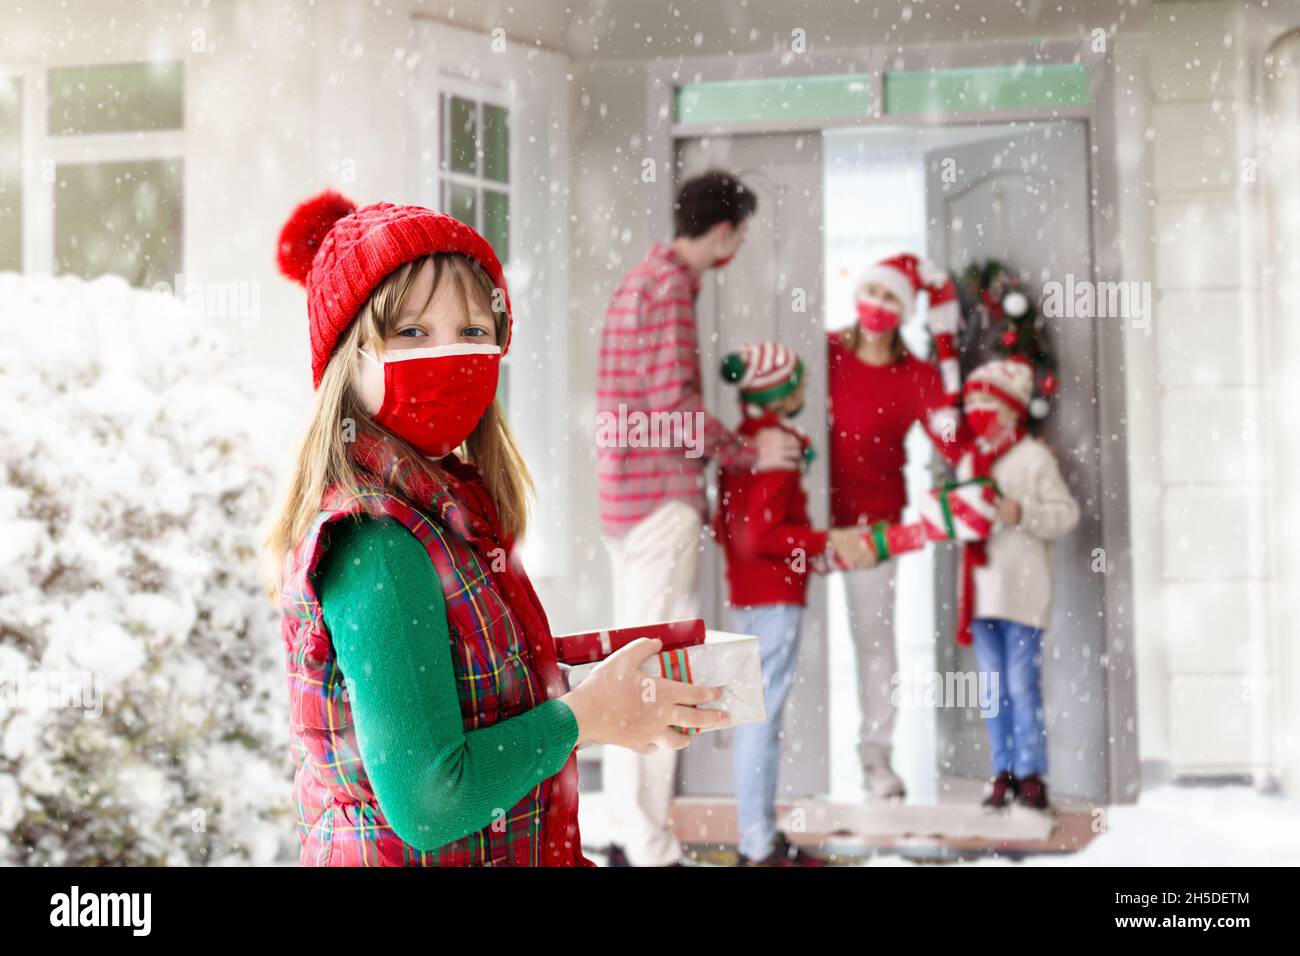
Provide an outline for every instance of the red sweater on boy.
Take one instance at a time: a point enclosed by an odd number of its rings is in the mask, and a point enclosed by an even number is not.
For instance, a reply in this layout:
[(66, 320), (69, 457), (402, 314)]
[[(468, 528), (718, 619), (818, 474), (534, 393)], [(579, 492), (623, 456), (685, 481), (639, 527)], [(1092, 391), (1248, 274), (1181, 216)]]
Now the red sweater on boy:
[[(749, 471), (725, 470), (719, 471), (718, 508), (712, 523), (715, 536), (724, 550), (731, 606), (740, 607), (770, 604), (806, 604), (807, 575), (827, 547), (827, 532), (812, 529), (800, 470)], [(807, 450), (810, 440), (797, 429), (771, 412), (745, 417), (736, 434), (752, 439), (762, 428), (777, 427), (798, 437)]]

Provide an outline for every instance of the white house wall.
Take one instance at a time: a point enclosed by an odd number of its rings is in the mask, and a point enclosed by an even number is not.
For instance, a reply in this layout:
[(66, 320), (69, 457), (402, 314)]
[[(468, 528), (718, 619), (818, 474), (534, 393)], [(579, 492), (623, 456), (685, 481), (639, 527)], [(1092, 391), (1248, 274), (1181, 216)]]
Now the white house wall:
[(1155, 381), (1157, 432), (1135, 447), (1131, 469), (1144, 506), (1155, 506), (1141, 518), (1146, 554), (1154, 560), (1140, 590), (1141, 600), (1160, 604), (1139, 609), (1140, 733), (1143, 760), (1178, 775), (1249, 775), (1266, 778), (1275, 771), (1274, 728), (1270, 719), (1277, 666), (1268, 653), (1267, 588), (1269, 533), (1262, 509), (1271, 491), (1261, 456), (1267, 429), (1259, 343), (1261, 312), (1256, 286), (1253, 210), (1256, 186), (1243, 164), (1253, 156), (1250, 132), (1254, 112), (1243, 4), (1228, 2), (1159, 3), (1150, 11), (1150, 42), (1147, 47), (1155, 266), (1154, 364), (1134, 364), (1129, 370), (1131, 389), (1149, 403)]

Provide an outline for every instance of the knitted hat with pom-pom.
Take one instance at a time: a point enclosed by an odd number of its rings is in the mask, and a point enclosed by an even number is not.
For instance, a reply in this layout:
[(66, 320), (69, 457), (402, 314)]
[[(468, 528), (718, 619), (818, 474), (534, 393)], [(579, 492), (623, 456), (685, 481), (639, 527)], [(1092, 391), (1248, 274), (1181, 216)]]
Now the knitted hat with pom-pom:
[(1034, 387), (1034, 374), (1032, 366), (1023, 356), (1012, 356), (1007, 358), (991, 360), (977, 367), (967, 378), (964, 388), (965, 397), (975, 394), (986, 394), (994, 396), (1023, 417), (1027, 414)]
[(336, 344), (376, 287), (392, 272), (404, 264), (434, 253), (460, 253), (477, 262), (501, 293), (508, 321), (501, 353), (507, 352), (511, 336), (512, 316), (502, 267), (490, 244), (472, 228), (450, 216), (423, 207), (382, 202), (360, 208), (336, 192), (326, 191), (298, 205), (280, 232), (277, 259), (281, 273), (306, 287), (313, 380), (313, 387), (318, 387)]
[(794, 352), (782, 345), (772, 342), (758, 342), (745, 345), (741, 351), (727, 355), (721, 363), (721, 374), (723, 379), (738, 386), (742, 401), (747, 404), (761, 406), (784, 397), (796, 389), (803, 377), (803, 364)]

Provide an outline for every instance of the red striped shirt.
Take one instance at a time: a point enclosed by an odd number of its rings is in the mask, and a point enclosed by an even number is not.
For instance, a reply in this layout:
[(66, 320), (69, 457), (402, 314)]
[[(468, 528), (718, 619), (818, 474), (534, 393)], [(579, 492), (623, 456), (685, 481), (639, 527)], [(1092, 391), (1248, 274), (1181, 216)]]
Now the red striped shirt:
[(598, 356), (597, 387), (597, 470), (602, 527), (608, 536), (620, 537), (666, 501), (682, 500), (706, 516), (705, 463), (710, 458), (723, 467), (749, 468), (754, 462), (754, 450), (703, 408), (698, 337), (694, 304), (700, 282), (669, 246), (655, 244), (644, 261), (628, 271), (607, 306)]

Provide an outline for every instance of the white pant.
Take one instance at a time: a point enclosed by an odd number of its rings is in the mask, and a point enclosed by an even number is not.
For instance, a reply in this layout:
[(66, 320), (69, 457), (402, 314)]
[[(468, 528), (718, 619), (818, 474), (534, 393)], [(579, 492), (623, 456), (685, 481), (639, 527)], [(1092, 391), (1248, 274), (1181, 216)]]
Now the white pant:
[[(614, 626), (627, 626), (700, 616), (699, 579), (702, 521), (696, 509), (682, 502), (667, 502), (633, 527), (624, 538), (606, 540), (613, 571)], [(605, 746), (601, 776), (613, 839), (624, 847), (630, 863), (636, 866), (666, 866), (682, 858), (681, 846), (669, 828), (668, 814), (675, 784), (676, 750), (662, 749), (645, 756), (623, 747)]]
[(895, 564), (887, 562), (873, 568), (846, 572), (844, 578), (848, 604), (850, 629), (855, 647), (858, 694), (862, 718), (858, 742), (860, 759), (864, 767), (881, 763), (888, 766), (897, 711), (891, 702), (892, 679), (897, 670), (894, 624), (895, 584)]

